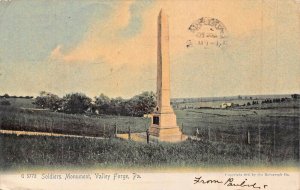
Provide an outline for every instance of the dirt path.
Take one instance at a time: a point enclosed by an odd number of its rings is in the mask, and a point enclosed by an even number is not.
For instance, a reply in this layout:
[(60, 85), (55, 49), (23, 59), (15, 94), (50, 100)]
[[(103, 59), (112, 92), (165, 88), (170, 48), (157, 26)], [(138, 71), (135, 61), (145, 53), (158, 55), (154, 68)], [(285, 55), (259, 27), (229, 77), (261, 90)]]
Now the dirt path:
[(89, 136), (73, 135), (61, 134), (57, 133), (41, 132), (24, 131), (7, 130), (0, 130), (0, 134), (14, 134), (18, 136), (20, 135), (37, 136), (48, 136), (63, 137), (67, 137), (80, 138), (84, 138), (101, 139), (106, 139), (103, 137), (97, 137)]

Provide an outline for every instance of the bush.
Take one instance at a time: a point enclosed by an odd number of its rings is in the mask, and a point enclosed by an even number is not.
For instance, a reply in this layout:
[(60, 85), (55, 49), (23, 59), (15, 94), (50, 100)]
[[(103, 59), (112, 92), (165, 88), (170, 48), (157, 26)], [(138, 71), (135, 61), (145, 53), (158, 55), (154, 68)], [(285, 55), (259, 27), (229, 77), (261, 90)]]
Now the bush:
[(109, 110), (111, 102), (110, 98), (102, 93), (99, 95), (101, 96), (95, 97), (95, 106), (99, 113), (107, 113)]
[(4, 100), (0, 102), (1, 105), (8, 106), (12, 104), (8, 101), (8, 100)]
[(90, 110), (92, 103), (91, 105), (92, 100), (84, 94), (82, 93), (71, 93), (73, 94), (68, 94), (62, 98), (62, 111), (68, 113), (77, 113), (81, 114), (86, 112), (89, 108)]
[(145, 114), (151, 113), (155, 107), (156, 105), (156, 98), (154, 93), (152, 92), (142, 92), (144, 93), (135, 96), (128, 101), (126, 102), (125, 109), (127, 114), (129, 115), (138, 116), (142, 116)]
[[(142, 116), (145, 114), (151, 113), (154, 109), (156, 105), (156, 98), (154, 92), (144, 92), (131, 98), (131, 99), (126, 100), (120, 97), (114, 98), (110, 98), (103, 94), (95, 98), (95, 102), (92, 102), (92, 99), (82, 93), (72, 93), (68, 94), (61, 98), (54, 94), (48, 92), (42, 91), (38, 97), (33, 102), (37, 107), (45, 109), (49, 109), (53, 111), (58, 111), (66, 113), (77, 114), (88, 113), (95, 113), (115, 115), (134, 116)], [(24, 98), (30, 98), (29, 96)]]
[(8, 98), (11, 97), (7, 94), (4, 94), (3, 96), (4, 98)]
[(60, 98), (56, 95), (48, 92), (42, 91), (39, 96), (35, 99), (34, 103), (37, 107), (42, 108), (47, 108), (53, 111), (57, 111), (61, 108), (62, 100), (61, 98)]
[(291, 95), (292, 99), (300, 99), (300, 94), (293, 94)]
[(120, 97), (114, 98), (111, 99), (103, 94), (97, 97), (95, 97), (96, 101), (95, 102), (95, 106), (99, 113), (106, 114), (118, 115), (135, 116), (142, 116), (145, 114), (151, 113), (155, 107), (156, 105), (156, 98), (154, 93), (152, 92), (144, 92), (140, 94), (135, 96), (128, 100), (125, 100)]

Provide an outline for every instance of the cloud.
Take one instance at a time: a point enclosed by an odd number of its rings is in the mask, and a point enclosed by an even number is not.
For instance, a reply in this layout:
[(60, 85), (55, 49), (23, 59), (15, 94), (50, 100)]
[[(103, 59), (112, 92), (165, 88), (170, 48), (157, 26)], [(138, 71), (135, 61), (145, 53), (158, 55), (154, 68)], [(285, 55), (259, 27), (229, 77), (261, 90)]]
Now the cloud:
[(112, 12), (112, 14), (105, 21), (101, 20), (99, 21), (95, 18), (88, 28), (86, 33), (82, 41), (75, 47), (66, 53), (62, 53), (62, 45), (58, 45), (57, 47), (53, 49), (50, 55), (50, 59), (63, 61), (67, 63), (89, 62), (93, 62), (98, 60), (103, 59), (108, 62), (115, 62), (111, 60), (113, 56), (113, 59), (117, 62), (121, 62), (123, 58), (119, 58), (122, 56), (120, 54), (125, 45), (121, 38), (117, 34), (118, 31), (128, 26), (131, 16), (130, 7), (135, 2), (131, 1), (122, 1)]
[[(276, 6), (277, 1), (263, 1), (259, 0), (247, 1), (217, 0), (195, 1), (172, 1), (167, 0), (155, 1), (90, 1), (78, 2), (72, 6), (68, 3), (56, 4), (41, 2), (38, 7), (29, 5), (25, 3), (29, 11), (24, 11), (24, 3), (18, 1), (14, 7), (20, 9), (11, 9), (9, 19), (2, 23), (5, 29), (1, 31), (3, 45), (0, 64), (1, 80), (0, 91), (6, 92), (18, 95), (36, 95), (41, 89), (62, 95), (71, 92), (83, 92), (92, 97), (102, 92), (110, 96), (117, 96), (130, 97), (145, 90), (156, 90), (157, 15), (162, 7), (169, 16), (171, 72), (171, 89), (172, 97), (220, 96), (238, 94), (271, 93), (282, 93), (299, 91), (299, 84), (290, 81), (297, 81), (299, 74), (299, 40), (299, 7), (294, 0), (286, 1), (278, 1), (278, 10)], [(186, 48), (186, 42), (193, 34), (188, 31), (188, 26), (201, 17), (213, 17), (223, 22), (229, 35), (227, 49), (214, 49), (204, 50), (200, 48)], [(10, 36), (18, 30), (20, 34)], [(23, 13), (31, 15), (25, 17)], [(27, 61), (26, 57), (32, 58)]]
[[(300, 56), (291, 50), (287, 51), (288, 47), (295, 47), (295, 52), (299, 45), (293, 44), (292, 36), (297, 34), (298, 29), (286, 31), (287, 26), (292, 26), (296, 18), (295, 14), (288, 15), (282, 11), (291, 12), (292, 2), (281, 2), (277, 16), (275, 2), (259, 1), (234, 1), (230, 0), (190, 1), (186, 2), (182, 1), (172, 1), (164, 0), (145, 5), (138, 5), (143, 7), (142, 11), (137, 11), (133, 8), (143, 1), (123, 1), (109, 13), (106, 19), (100, 19), (96, 17), (91, 21), (81, 41), (72, 48), (65, 48), (63, 43), (56, 46), (50, 54), (50, 62), (68, 63), (63, 65), (76, 66), (79, 72), (64, 85), (73, 89), (81, 89), (91, 94), (95, 94), (101, 91), (113, 96), (122, 94), (129, 97), (143, 90), (155, 89), (157, 34), (157, 16), (162, 7), (169, 16), (170, 50), (172, 77), (172, 94), (177, 97), (200, 96), (264, 93), (282, 93), (297, 89), (296, 84), (282, 81), (291, 81), (297, 76), (296, 69), (291, 69), (293, 64), (297, 64)], [(221, 21), (226, 26), (229, 37), (229, 43), (225, 50), (210, 50), (190, 49), (186, 48), (186, 42), (193, 34), (188, 31), (188, 26), (201, 17), (212, 17)], [(278, 28), (278, 44), (283, 44), (278, 50), (279, 54), (286, 55), (284, 60), (276, 59), (274, 55), (276, 38), (276, 28)], [(90, 81), (86, 85), (80, 84), (79, 79)], [(282, 76), (279, 82), (274, 83), (276, 76)], [(138, 27), (132, 29), (132, 22), (138, 23)], [(66, 68), (62, 66), (62, 77)], [(286, 74), (287, 70), (294, 73), (290, 75)], [(285, 18), (284, 23), (278, 21)], [(78, 82), (70, 81), (77, 78)], [(87, 63), (100, 63), (93, 65)], [(125, 30), (127, 35), (122, 35)], [(278, 87), (280, 83), (285, 84)], [(74, 88), (71, 84), (75, 83)]]
[(62, 45), (57, 45), (51, 52), (50, 54), (50, 58), (56, 60), (64, 58), (63, 57), (63, 56), (61, 52)]
[[(174, 3), (171, 1), (157, 1), (137, 17), (134, 13), (132, 7), (138, 3), (142, 3), (139, 1), (122, 1), (112, 12), (107, 19), (99, 21), (95, 18), (90, 24), (82, 41), (69, 51), (63, 53), (63, 44), (58, 46), (51, 51), (50, 58), (53, 60), (59, 60), (68, 63), (79, 63), (94, 62), (100, 59), (105, 62), (114, 65), (119, 65), (126, 64), (136, 66), (142, 63), (147, 64), (152, 63), (156, 61), (157, 23), (157, 16), (160, 9), (164, 7), (167, 11), (169, 15), (170, 27), (170, 50), (171, 55), (175, 55), (187, 53), (185, 46), (186, 41), (191, 34), (187, 29), (190, 24), (199, 18), (204, 17), (213, 17), (222, 21), (227, 27), (229, 35), (233, 38), (242, 38), (249, 35), (256, 31), (261, 29), (261, 5), (256, 1), (243, 3), (239, 2), (207, 1), (203, 2), (195, 1), (189, 1), (189, 6), (186, 6), (184, 1), (178, 1)], [(131, 19), (138, 19), (142, 20), (141, 31), (130, 38), (119, 35), (122, 30), (129, 30)], [(272, 20), (268, 19), (264, 21), (264, 26), (273, 25)]]

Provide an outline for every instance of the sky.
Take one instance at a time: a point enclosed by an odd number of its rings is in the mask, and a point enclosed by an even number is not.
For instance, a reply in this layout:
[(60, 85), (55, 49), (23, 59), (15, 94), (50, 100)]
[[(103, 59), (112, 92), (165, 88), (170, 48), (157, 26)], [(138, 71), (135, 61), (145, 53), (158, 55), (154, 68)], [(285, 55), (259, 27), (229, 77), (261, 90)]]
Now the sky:
[[(159, 0), (114, 1), (102, 0), (59, 0), (50, 1), (46, 0), (9, 0), (0, 2), (0, 94), (6, 93), (21, 96), (30, 95), (37, 96), (40, 91), (51, 92), (60, 96), (73, 92), (82, 92), (91, 97), (97, 96), (103, 93), (111, 97), (120, 97), (128, 98), (145, 91), (156, 91), (157, 29), (157, 17), (162, 8), (168, 16), (169, 25), (171, 80), (171, 97), (177, 98), (267, 94), (281, 94), (300, 93), (300, 21), (300, 2), (296, 0), (205, 0), (198, 1), (190, 0)], [(202, 18), (215, 18), (224, 25), (225, 38), (201, 38), (198, 34), (190, 31), (188, 27)], [(221, 47), (213, 45), (206, 46), (197, 44), (187, 47), (188, 40), (195, 42), (202, 40), (222, 40), (227, 43)], [(219, 31), (206, 25), (202, 25), (198, 32)]]

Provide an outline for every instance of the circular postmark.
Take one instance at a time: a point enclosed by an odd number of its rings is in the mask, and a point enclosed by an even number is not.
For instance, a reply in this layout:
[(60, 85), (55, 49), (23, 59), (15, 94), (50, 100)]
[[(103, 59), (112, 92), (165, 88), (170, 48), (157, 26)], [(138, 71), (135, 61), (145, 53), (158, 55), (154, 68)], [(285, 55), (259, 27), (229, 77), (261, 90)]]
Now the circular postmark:
[(206, 49), (212, 47), (224, 48), (226, 46), (227, 42), (227, 36), (228, 36), (226, 27), (225, 26), (221, 21), (215, 18), (207, 17), (202, 17), (192, 23), (188, 28), (192, 35), (186, 42), (186, 47), (189, 48), (196, 46), (200, 46)]

